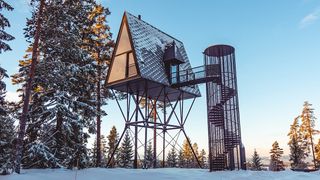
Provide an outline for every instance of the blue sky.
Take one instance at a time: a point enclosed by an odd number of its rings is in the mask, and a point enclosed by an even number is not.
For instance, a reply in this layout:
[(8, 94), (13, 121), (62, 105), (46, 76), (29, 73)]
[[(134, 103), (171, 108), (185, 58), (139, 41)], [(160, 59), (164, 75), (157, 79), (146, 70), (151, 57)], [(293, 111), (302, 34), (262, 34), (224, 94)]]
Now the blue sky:
[[(267, 155), (273, 141), (278, 140), (287, 154), (287, 133), (293, 118), (299, 114), (305, 100), (310, 101), (315, 109), (316, 116), (320, 118), (320, 83), (318, 79), (320, 75), (320, 2), (316, 0), (274, 0), (264, 1), (248, 0), (238, 1), (226, 0), (222, 1), (214, 0), (191, 1), (179, 0), (100, 0), (104, 5), (110, 8), (112, 13), (108, 20), (115, 39), (118, 32), (122, 15), (125, 10), (135, 15), (141, 14), (143, 19), (158, 28), (184, 42), (192, 66), (203, 65), (203, 50), (210, 45), (217, 44), (230, 44), (236, 48), (236, 55), (241, 116), (242, 138), (248, 152), (251, 156), (254, 147), (263, 155)], [(14, 51), (5, 53), (0, 55), (0, 64), (11, 74), (17, 71), (18, 60), (23, 56), (27, 45), (23, 36), (23, 30), (26, 17), (30, 17), (30, 9), (26, 4), (27, 0), (17, 0), (12, 2), (15, 8), (14, 13), (5, 13), (11, 21), (12, 27), (7, 30), (17, 38), (10, 43)], [(207, 148), (207, 135), (205, 93), (204, 85), (200, 86), (203, 97), (198, 99), (186, 125), (186, 129), (192, 141), (198, 142), (200, 148)], [(103, 119), (103, 134), (109, 132), (111, 125), (115, 124), (121, 130), (123, 121), (114, 102), (109, 102), (105, 109), (109, 115)], [(11, 86), (8, 79), (8, 99), (14, 99), (16, 86)], [(318, 129), (320, 124), (316, 123)]]

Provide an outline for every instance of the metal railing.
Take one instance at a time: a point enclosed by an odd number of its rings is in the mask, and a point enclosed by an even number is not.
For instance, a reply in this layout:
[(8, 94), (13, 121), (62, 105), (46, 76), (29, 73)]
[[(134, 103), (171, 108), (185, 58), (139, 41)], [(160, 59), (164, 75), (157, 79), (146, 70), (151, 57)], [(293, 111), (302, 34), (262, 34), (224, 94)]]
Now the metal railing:
[(193, 81), (201, 79), (208, 77), (215, 77), (220, 76), (220, 66), (217, 64), (214, 64), (210, 65), (205, 65), (192, 68), (184, 70), (177, 72), (171, 73), (171, 84), (185, 83), (189, 81)]

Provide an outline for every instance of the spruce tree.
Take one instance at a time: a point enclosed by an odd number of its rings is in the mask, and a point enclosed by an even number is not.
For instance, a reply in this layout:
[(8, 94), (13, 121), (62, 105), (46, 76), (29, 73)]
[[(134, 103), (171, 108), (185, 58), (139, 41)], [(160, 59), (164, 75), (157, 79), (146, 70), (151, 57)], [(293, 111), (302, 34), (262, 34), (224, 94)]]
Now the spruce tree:
[(252, 167), (251, 169), (255, 171), (260, 171), (262, 170), (262, 166), (261, 159), (259, 155), (256, 150), (255, 148), (254, 153), (252, 156)]
[[(100, 159), (101, 157), (100, 163), (101, 161), (101, 167), (106, 167), (107, 165), (107, 144), (106, 139), (102, 134), (100, 138), (101, 140), (100, 148), (99, 148), (101, 152), (100, 152), (101, 154)], [(96, 167), (97, 161), (97, 154), (98, 150), (97, 145), (97, 139), (95, 139), (95, 140), (92, 147), (90, 151), (90, 167)]]
[(7, 113), (7, 111), (5, 107), (5, 99), (6, 89), (6, 85), (4, 81), (3, 80), (4, 78), (8, 78), (8, 76), (5, 69), (4, 69), (0, 67), (0, 114), (1, 116), (5, 116)]
[(202, 168), (205, 168), (206, 166), (206, 159), (207, 159), (205, 150), (203, 149), (202, 149), (199, 156), (199, 160)]
[(313, 136), (318, 132), (314, 129), (315, 125), (315, 118), (312, 106), (308, 101), (305, 101), (304, 103), (302, 112), (300, 116), (302, 122), (300, 126), (299, 130), (302, 136), (302, 147), (307, 150), (307, 155), (311, 152), (314, 164), (314, 166), (316, 166), (314, 149)]
[(291, 168), (295, 169), (296, 168), (304, 168), (305, 164), (303, 161), (305, 159), (305, 155), (304, 150), (302, 146), (302, 142), (301, 133), (299, 130), (299, 116), (295, 118), (293, 123), (290, 127), (290, 130), (288, 134), (289, 138), (289, 140), (288, 144), (290, 148), (290, 154)]
[(9, 4), (3, 0), (0, 0), (0, 35), (0, 54), (4, 51), (9, 51), (11, 50), (10, 46), (5, 42), (8, 41), (14, 40), (14, 37), (6, 32), (5, 33), (5, 28), (8, 27), (10, 27), (10, 23), (8, 19), (1, 13), (3, 10), (12, 11), (14, 8)]
[(120, 167), (127, 168), (132, 168), (133, 164), (133, 146), (131, 141), (130, 138), (129, 132), (127, 131), (124, 137), (124, 139), (121, 145), (120, 152), (120, 163), (119, 161)]
[(188, 168), (192, 167), (193, 165), (194, 158), (192, 152), (192, 151), (186, 138), (183, 143), (182, 149), (184, 162), (184, 166)]
[(172, 148), (169, 152), (167, 156), (167, 166), (170, 167), (177, 167), (178, 161), (178, 157), (176, 152), (175, 147), (172, 147)]
[(274, 171), (280, 171), (284, 170), (284, 165), (282, 160), (281, 162), (281, 157), (283, 153), (283, 149), (280, 148), (278, 143), (279, 142), (275, 141), (272, 146), (272, 149), (270, 151), (270, 163), (269, 170)]
[[(43, 72), (37, 68), (36, 69), (34, 79), (32, 83), (32, 92), (31, 90), (32, 97), (29, 104), (29, 116), (27, 116), (27, 122), (28, 122), (23, 143), (24, 153), (22, 160), (22, 164), (23, 168), (39, 168), (58, 167), (62, 167), (49, 148), (46, 143), (49, 139), (44, 138), (43, 134), (46, 134), (47, 129), (45, 128), (47, 123), (44, 119), (39, 119), (39, 114), (44, 113), (40, 99), (44, 91), (39, 84), (43, 81), (41, 72)], [(17, 93), (19, 93), (21, 97), (24, 91), (29, 74), (31, 62), (31, 56), (33, 51), (32, 46), (29, 46), (22, 60), (19, 60), (19, 72), (11, 76), (12, 78), (12, 83), (21, 87), (17, 89)], [(19, 119), (21, 115), (23, 101), (23, 97), (14, 107), (14, 110), (16, 118)]]
[(183, 154), (183, 150), (180, 150), (178, 156), (179, 167), (182, 168), (186, 167), (185, 166), (185, 158)]
[[(88, 18), (89, 18), (91, 22), (88, 26), (84, 28), (84, 33), (85, 37), (84, 38), (85, 44), (84, 49), (88, 50), (91, 56), (95, 60), (95, 64), (96, 72), (95, 76), (96, 83), (95, 81), (96, 89), (95, 94), (97, 105), (96, 103), (97, 113), (96, 121), (97, 127), (97, 148), (99, 149), (101, 142), (100, 138), (101, 134), (101, 116), (107, 115), (101, 108), (101, 106), (106, 104), (106, 99), (110, 97), (111, 93), (108, 93), (108, 91), (103, 91), (102, 88), (105, 79), (108, 66), (110, 63), (111, 55), (113, 46), (112, 35), (110, 32), (110, 28), (107, 24), (106, 18), (110, 13), (109, 9), (99, 4), (94, 6), (91, 11)], [(98, 161), (96, 163), (96, 167), (100, 166), (101, 162), (100, 163), (101, 155), (98, 149), (97, 157)]]
[(306, 168), (306, 163), (302, 160), (305, 158), (305, 154), (302, 148), (301, 147), (300, 143), (295, 139), (297, 138), (293, 138), (291, 141), (290, 145), (289, 143), (290, 151), (290, 155), (289, 155), (291, 163), (291, 168), (294, 169), (301, 169)]
[[(8, 174), (9, 170), (13, 169), (13, 164), (14, 159), (13, 150), (13, 142), (15, 133), (14, 132), (14, 120), (10, 116), (9, 107), (9, 103), (5, 101), (6, 88), (6, 84), (4, 83), (3, 78), (8, 78), (8, 76), (5, 69), (3, 69), (0, 64), (0, 122), (1, 126), (0, 133), (0, 174)], [(14, 37), (6, 32), (5, 33), (5, 28), (10, 27), (10, 23), (8, 19), (2, 14), (3, 10), (12, 11), (13, 7), (4, 0), (0, 0), (0, 53), (11, 50), (10, 46), (6, 42), (14, 39)]]
[[(107, 136), (108, 142), (108, 153), (107, 158), (110, 159), (113, 151), (115, 150), (116, 145), (119, 140), (119, 136), (117, 132), (117, 130), (115, 126), (114, 125), (110, 131), (109, 135)], [(119, 150), (116, 150), (116, 152), (114, 156), (110, 162), (109, 167), (113, 168), (114, 167), (119, 163), (119, 158), (120, 158), (119, 154)]]
[(147, 167), (145, 168), (150, 168), (152, 166), (153, 162), (153, 153), (151, 140), (148, 144), (146, 152), (146, 161), (145, 159)]
[(13, 142), (15, 133), (14, 132), (14, 121), (10, 116), (9, 104), (5, 101), (6, 85), (2, 80), (4, 78), (9, 76), (6, 74), (6, 70), (0, 67), (0, 122), (1, 126), (0, 131), (0, 175), (3, 174), (1, 175), (9, 174), (13, 167), (14, 158), (13, 153)]
[[(32, 85), (32, 96), (29, 111), (32, 116), (27, 117), (28, 124), (27, 131), (35, 124), (31, 122), (41, 122), (39, 133), (27, 142), (25, 152), (35, 151), (39, 152), (36, 147), (42, 147), (55, 156), (51, 159), (57, 159), (57, 163), (48, 163), (43, 160), (38, 160), (46, 163), (50, 167), (59, 167), (59, 165), (69, 168), (78, 167), (83, 168), (87, 166), (88, 162), (88, 155), (86, 143), (90, 133), (95, 133), (96, 125), (93, 118), (98, 114), (96, 109), (97, 99), (92, 92), (95, 92), (95, 80), (96, 74), (95, 61), (88, 50), (84, 48), (86, 45), (84, 28), (92, 24), (91, 20), (88, 18), (95, 4), (90, 0), (85, 0), (80, 2), (56, 0), (58, 1), (46, 1), (46, 7), (43, 11), (41, 32), (40, 37), (41, 41), (39, 45), (39, 55), (37, 66), (35, 73), (35, 79)], [(26, 36), (30, 41), (34, 36), (35, 19), (37, 12), (34, 12), (32, 18), (27, 21)], [(39, 157), (31, 157), (31, 162)], [(33, 0), (33, 4), (39, 0)]]

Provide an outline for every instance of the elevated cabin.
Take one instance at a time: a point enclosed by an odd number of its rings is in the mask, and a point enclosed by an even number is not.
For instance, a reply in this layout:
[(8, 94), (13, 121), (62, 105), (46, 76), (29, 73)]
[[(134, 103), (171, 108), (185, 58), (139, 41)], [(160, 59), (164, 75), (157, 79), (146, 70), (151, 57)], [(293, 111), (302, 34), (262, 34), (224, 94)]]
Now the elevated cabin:
[(191, 74), (193, 74), (189, 60), (182, 42), (165, 33), (140, 19), (142, 18), (136, 17), (126, 11), (123, 16), (116, 44), (106, 82), (106, 87), (108, 88), (141, 96), (145, 96), (145, 92), (149, 98), (161, 101), (174, 101), (180, 98), (186, 99), (200, 97), (201, 95), (197, 85), (176, 86), (174, 85), (181, 81), (179, 72), (187, 71)]

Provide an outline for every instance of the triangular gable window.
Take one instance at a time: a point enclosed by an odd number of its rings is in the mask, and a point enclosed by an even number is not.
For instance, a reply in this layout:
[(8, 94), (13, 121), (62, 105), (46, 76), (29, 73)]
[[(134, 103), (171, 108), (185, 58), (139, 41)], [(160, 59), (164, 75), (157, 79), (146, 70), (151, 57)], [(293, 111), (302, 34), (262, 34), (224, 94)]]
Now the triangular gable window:
[(134, 58), (133, 53), (131, 42), (129, 37), (129, 33), (125, 21), (123, 21), (121, 28), (122, 26), (122, 28), (118, 43), (116, 49), (115, 57), (114, 58), (112, 64), (111, 62), (111, 67), (109, 76), (108, 83), (111, 83), (116, 81), (123, 80), (127, 78), (132, 77), (137, 75), (137, 70)]

